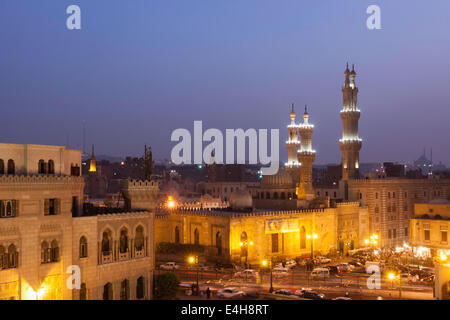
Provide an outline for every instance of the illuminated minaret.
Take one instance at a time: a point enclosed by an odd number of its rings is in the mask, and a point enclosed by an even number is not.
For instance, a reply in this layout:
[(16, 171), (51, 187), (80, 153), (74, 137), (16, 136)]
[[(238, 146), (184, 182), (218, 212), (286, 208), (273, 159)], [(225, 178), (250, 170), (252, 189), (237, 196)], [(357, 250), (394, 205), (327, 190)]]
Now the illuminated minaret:
[(351, 73), (349, 70), (347, 65), (345, 72), (345, 82), (342, 88), (343, 98), (343, 107), (340, 114), (342, 120), (343, 132), (342, 138), (339, 141), (342, 154), (342, 179), (345, 180), (359, 178), (359, 152), (362, 146), (362, 141), (358, 135), (358, 123), (360, 116), (360, 112), (357, 101), (358, 89), (355, 83), (356, 73), (353, 65)]
[(90, 162), (89, 172), (96, 172), (96, 161), (94, 153), (94, 145), (92, 145), (92, 153), (91, 157)]
[(299, 125), (299, 131), (301, 140), (301, 144), (300, 148), (297, 153), (298, 160), (301, 164), (300, 171), (300, 187), (298, 191), (298, 198), (303, 199), (310, 200), (314, 198), (314, 190), (312, 184), (312, 165), (315, 159), (315, 152), (312, 148), (312, 136), (314, 129), (314, 125), (309, 123), (309, 115), (307, 111), (307, 107), (305, 105), (305, 111), (303, 115), (303, 123)]
[(297, 150), (299, 149), (300, 143), (298, 133), (298, 126), (295, 122), (296, 115), (294, 109), (294, 104), (292, 104), (292, 108), (290, 114), (291, 123), (287, 126), (288, 128), (288, 140), (286, 141), (286, 145), (288, 153), (288, 161), (285, 165), (286, 171), (290, 174), (293, 179), (294, 183), (298, 183), (300, 178), (300, 174), (299, 170), (300, 164), (297, 159)]

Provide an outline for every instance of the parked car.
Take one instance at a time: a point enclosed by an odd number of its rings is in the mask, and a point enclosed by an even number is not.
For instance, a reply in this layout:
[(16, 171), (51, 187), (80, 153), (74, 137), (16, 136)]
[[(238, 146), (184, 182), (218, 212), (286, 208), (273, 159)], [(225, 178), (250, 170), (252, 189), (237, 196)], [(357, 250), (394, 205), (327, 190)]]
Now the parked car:
[(337, 275), (341, 273), (342, 273), (337, 266), (328, 266), (326, 267), (329, 271), (330, 275)]
[(218, 290), (216, 296), (220, 298), (237, 298), (245, 296), (245, 292), (237, 290), (238, 289), (232, 288), (225, 288)]
[(353, 266), (347, 263), (341, 263), (336, 265), (340, 271), (345, 272), (349, 272), (353, 270)]
[(332, 262), (330, 261), (332, 260), (328, 258), (323, 256), (320, 256), (316, 258), (320, 264), (324, 264)]
[(330, 274), (330, 273), (329, 269), (325, 268), (315, 268), (311, 273), (312, 280), (313, 279), (322, 279), (329, 278)]
[(275, 291), (272, 293), (279, 295), (289, 296), (293, 297), (297, 297), (298, 296), (294, 294), (291, 290), (287, 289), (280, 289)]
[(316, 292), (311, 290), (302, 290), (298, 296), (306, 299), (321, 300), (325, 300), (325, 295), (321, 293)]
[(272, 275), (275, 277), (280, 277), (287, 276), (289, 273), (288, 274), (289, 270), (290, 269), (281, 267), (277, 267), (272, 269)]
[(215, 268), (217, 270), (233, 269), (234, 271), (235, 267), (233, 264), (229, 263), (216, 263)]
[(297, 262), (295, 260), (291, 259), (289, 261), (288, 259), (285, 263), (285, 267), (289, 269), (290, 269), (294, 268), (297, 264)]
[(238, 278), (251, 279), (255, 279), (260, 276), (258, 272), (251, 269), (247, 269), (245, 270), (234, 273), (234, 277)]
[(353, 300), (349, 297), (337, 297), (332, 300)]
[(174, 262), (168, 262), (162, 265), (160, 265), (160, 269), (165, 270), (174, 270), (179, 269), (180, 266), (178, 265)]

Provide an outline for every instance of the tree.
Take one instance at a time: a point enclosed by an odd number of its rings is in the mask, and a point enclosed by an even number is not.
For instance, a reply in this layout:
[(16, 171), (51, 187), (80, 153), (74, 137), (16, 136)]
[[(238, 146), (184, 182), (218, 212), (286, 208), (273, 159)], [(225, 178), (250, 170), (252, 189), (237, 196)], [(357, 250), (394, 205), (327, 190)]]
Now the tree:
[(175, 298), (179, 289), (180, 282), (178, 278), (175, 274), (171, 272), (167, 272), (156, 276), (155, 281), (155, 299), (170, 300)]

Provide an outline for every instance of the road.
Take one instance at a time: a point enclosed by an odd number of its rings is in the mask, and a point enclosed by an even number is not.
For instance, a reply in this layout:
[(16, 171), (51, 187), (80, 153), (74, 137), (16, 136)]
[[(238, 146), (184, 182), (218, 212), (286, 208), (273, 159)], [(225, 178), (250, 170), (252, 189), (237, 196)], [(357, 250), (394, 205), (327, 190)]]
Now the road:
[[(288, 275), (283, 277), (273, 278), (273, 287), (275, 290), (280, 289), (290, 289), (294, 291), (303, 288), (310, 288), (314, 290), (325, 294), (327, 298), (331, 299), (336, 297), (343, 296), (348, 292), (349, 296), (353, 299), (377, 299), (380, 295), (384, 299), (399, 299), (399, 285), (398, 281), (392, 282), (389, 279), (381, 278), (381, 285), (380, 289), (368, 289), (367, 282), (369, 275), (364, 273), (345, 273), (341, 276), (331, 276), (327, 278), (313, 281), (304, 267), (297, 267), (290, 271)], [(244, 291), (253, 292), (268, 292), (270, 287), (270, 273), (263, 273), (258, 281), (254, 279), (237, 279), (233, 277), (231, 272), (221, 272), (202, 270), (198, 270), (199, 286), (215, 288), (234, 287)], [(404, 279), (401, 286), (401, 299), (413, 299), (426, 300), (433, 299), (432, 284), (413, 284)], [(197, 270), (184, 269), (174, 271), (178, 276), (181, 282), (195, 283), (197, 279)]]

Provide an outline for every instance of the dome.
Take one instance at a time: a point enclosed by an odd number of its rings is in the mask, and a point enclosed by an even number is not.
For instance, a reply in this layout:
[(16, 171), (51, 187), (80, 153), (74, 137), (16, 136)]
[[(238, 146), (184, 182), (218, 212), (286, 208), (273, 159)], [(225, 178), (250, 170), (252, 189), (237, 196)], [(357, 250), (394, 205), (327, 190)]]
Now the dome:
[(230, 197), (230, 205), (232, 209), (245, 209), (252, 208), (253, 204), (252, 198), (250, 194), (247, 190), (239, 189), (238, 189), (232, 193)]
[(292, 188), (293, 186), (293, 181), (291, 175), (285, 170), (280, 168), (277, 174), (273, 175), (264, 175), (262, 178), (261, 183), (261, 187), (264, 188)]

